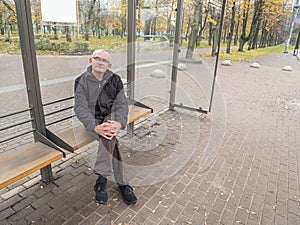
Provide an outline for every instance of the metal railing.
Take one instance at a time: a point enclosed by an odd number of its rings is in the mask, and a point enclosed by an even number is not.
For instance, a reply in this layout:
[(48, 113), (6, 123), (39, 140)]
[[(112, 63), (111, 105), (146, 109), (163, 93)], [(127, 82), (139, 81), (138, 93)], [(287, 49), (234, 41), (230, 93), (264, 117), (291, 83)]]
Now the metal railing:
[[(47, 113), (43, 116), (45, 116), (45, 118), (51, 115), (54, 115), (68, 110), (73, 109), (74, 106), (73, 105), (71, 106), (67, 106), (69, 107), (62, 108), (58, 110)], [(63, 102), (74, 99), (74, 96), (70, 96), (72, 97), (69, 97), (57, 100), (44, 104), (43, 105), (44, 109), (47, 106), (53, 105), (54, 104)], [(64, 117), (60, 119), (47, 123), (46, 122), (46, 126), (50, 126), (57, 123), (70, 119), (76, 116), (75, 115), (74, 113), (73, 115)]]
[[(33, 109), (31, 108), (26, 108), (28, 109), (24, 109), (17, 111), (2, 115), (0, 115), (0, 119), (4, 119), (17, 115), (21, 114), (25, 112), (29, 112)], [(34, 129), (30, 129), (30, 130), (25, 131), (21, 133), (13, 135), (3, 139), (0, 139), (0, 144), (11, 140), (21, 136), (25, 135), (34, 131)], [(17, 126), (32, 122), (33, 120), (31, 117), (30, 119), (22, 121), (22, 122), (15, 123), (1, 128), (0, 131), (1, 132)]]
[[(14, 123), (13, 122), (6, 126), (0, 128), (0, 132), (8, 131), (9, 129), (20, 126), (25, 124), (32, 123), (34, 119), (33, 119), (31, 115), (29, 119)], [(13, 135), (3, 138), (5, 139), (0, 139), (0, 144), (17, 138), (26, 135), (35, 131), (31, 126), (31, 130), (30, 128), (27, 130), (23, 132)], [(19, 110), (20, 111), (11, 112), (6, 114), (0, 115), (0, 120), (9, 118), (23, 113), (28, 112), (32, 113), (32, 107), (28, 107), (30, 108)], [(73, 106), (64, 107), (54, 111), (51, 111), (45, 114), (44, 115), (45, 118), (71, 109), (75, 106), (71, 105)], [(74, 95), (70, 97), (64, 98), (50, 102), (43, 104), (44, 109), (45, 107), (53, 105), (53, 104), (62, 103), (66, 101), (74, 99)], [(50, 126), (72, 118), (76, 116), (74, 114), (70, 116), (66, 116), (54, 121), (52, 121), (46, 124), (46, 126)]]

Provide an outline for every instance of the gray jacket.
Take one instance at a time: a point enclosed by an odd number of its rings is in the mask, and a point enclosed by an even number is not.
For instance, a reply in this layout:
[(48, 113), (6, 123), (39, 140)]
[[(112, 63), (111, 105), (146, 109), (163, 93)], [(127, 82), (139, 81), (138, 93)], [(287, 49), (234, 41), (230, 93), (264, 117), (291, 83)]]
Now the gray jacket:
[(83, 124), (88, 131), (93, 132), (96, 125), (103, 123), (106, 117), (110, 116), (111, 119), (121, 123), (123, 129), (126, 127), (128, 115), (128, 105), (127, 100), (124, 93), (123, 84), (119, 75), (116, 74), (109, 70), (106, 71), (102, 81), (99, 81), (91, 72), (91, 66), (89, 66), (85, 72), (75, 79), (75, 83), (74, 94), (75, 92), (74, 99), (75, 103), (74, 106), (74, 110), (77, 117)]

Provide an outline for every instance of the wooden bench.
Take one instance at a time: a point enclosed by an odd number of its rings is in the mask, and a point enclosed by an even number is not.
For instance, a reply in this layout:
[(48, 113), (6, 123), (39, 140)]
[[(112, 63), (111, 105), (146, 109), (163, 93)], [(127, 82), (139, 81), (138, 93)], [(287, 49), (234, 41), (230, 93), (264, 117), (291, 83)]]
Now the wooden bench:
[(0, 161), (0, 189), (30, 174), (35, 171), (40, 169), (54, 162), (63, 157), (63, 153), (46, 145), (39, 142), (29, 144), (21, 148), (14, 151), (5, 152), (1, 154)]
[[(58, 134), (58, 138), (59, 137), (71, 146), (75, 150), (79, 149), (79, 148), (88, 144), (95, 140), (95, 138), (91, 135), (88, 132), (84, 127), (84, 126), (80, 124), (80, 125), (77, 126), (65, 131)], [(151, 113), (154, 111), (150, 108), (143, 107), (135, 105), (129, 105), (129, 109), (127, 125)]]
[[(39, 142), (29, 144), (19, 149), (13, 151), (2, 153), (0, 157), (0, 189), (5, 187), (10, 184), (32, 173), (33, 172), (45, 167), (50, 164), (62, 158), (63, 158), (63, 153), (53, 148)], [(62, 132), (57, 135), (59, 137), (71, 146), (75, 150), (81, 147), (90, 143), (95, 140), (87, 131), (82, 125), (79, 125), (63, 132)], [(128, 124), (129, 124), (135, 121), (148, 114), (152, 113), (152, 109), (142, 105), (138, 104), (129, 105)]]

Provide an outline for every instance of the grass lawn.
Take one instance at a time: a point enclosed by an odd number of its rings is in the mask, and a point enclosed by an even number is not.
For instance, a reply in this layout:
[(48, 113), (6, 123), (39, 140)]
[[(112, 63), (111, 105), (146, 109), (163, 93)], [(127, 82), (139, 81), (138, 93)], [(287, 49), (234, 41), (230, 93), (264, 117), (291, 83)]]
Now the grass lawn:
[[(79, 52), (90, 52), (96, 49), (101, 48), (106, 49), (110, 51), (126, 51), (127, 41), (127, 37), (113, 36), (104, 36), (99, 39), (96, 37), (91, 37), (90, 35), (89, 41), (86, 41), (82, 38), (72, 38), (72, 42), (66, 42), (65, 36), (60, 36), (59, 40), (52, 40), (53, 35), (46, 35), (45, 38), (49, 40), (51, 45), (56, 46), (53, 50), (41, 50), (37, 49), (36, 51), (38, 55), (54, 55), (58, 54), (62, 55), (68, 52), (74, 53)], [(220, 51), (219, 59), (224, 60), (239, 61), (248, 60), (252, 58), (277, 52), (283, 52), (285, 47), (284, 45), (275, 46), (255, 49), (250, 51), (246, 50), (243, 52), (238, 52), (236, 48), (232, 48), (230, 54), (226, 54), (225, 50)], [(18, 34), (12, 34), (11, 42), (6, 42), (4, 37), (0, 38), (0, 54), (21, 54), (21, 50), (20, 50)], [(198, 56), (207, 57), (211, 57), (211, 46), (209, 46), (207, 40), (202, 40), (199, 47), (207, 49), (207, 52), (203, 52), (197, 53)], [(76, 44), (86, 45), (87, 49), (83, 51), (76, 49)], [(183, 40), (180, 48), (186, 49), (188, 42)], [(293, 46), (290, 46), (290, 50), (293, 50)], [(223, 43), (221, 47), (226, 47)], [(143, 40), (138, 37), (137, 40)], [(152, 50), (151, 48), (144, 50)], [(40, 37), (43, 34), (39, 34)]]
[[(270, 54), (278, 52), (283, 52), (285, 48), (285, 45), (276, 45), (278, 46), (273, 46), (264, 48), (260, 48), (253, 50), (244, 50), (244, 52), (237, 52), (239, 51), (235, 48), (232, 48), (230, 54), (226, 53), (226, 51), (225, 50), (221, 50), (219, 55), (219, 59), (223, 60), (238, 61), (242, 61), (247, 60), (261, 56)], [(197, 56), (207, 57), (211, 57), (211, 52), (209, 51), (210, 52), (205, 52), (197, 53)], [(289, 46), (289, 50), (293, 50), (293, 46)]]

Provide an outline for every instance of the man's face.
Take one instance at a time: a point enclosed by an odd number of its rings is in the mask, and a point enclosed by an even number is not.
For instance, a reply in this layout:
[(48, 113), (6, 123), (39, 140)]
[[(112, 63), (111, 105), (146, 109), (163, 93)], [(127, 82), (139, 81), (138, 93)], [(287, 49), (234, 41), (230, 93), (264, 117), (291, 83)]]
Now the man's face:
[(103, 74), (107, 69), (111, 68), (112, 64), (111, 65), (110, 60), (109, 53), (105, 51), (96, 51), (90, 59), (90, 63), (92, 66), (92, 71), (95, 73), (99, 74)]

